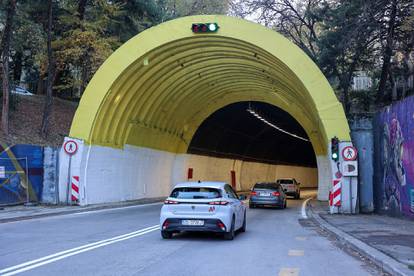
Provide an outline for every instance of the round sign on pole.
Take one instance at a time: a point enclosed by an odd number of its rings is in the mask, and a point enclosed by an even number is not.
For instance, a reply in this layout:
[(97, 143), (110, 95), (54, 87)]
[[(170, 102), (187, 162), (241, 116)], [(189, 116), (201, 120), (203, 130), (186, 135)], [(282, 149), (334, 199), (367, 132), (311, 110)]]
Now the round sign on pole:
[(76, 142), (73, 140), (69, 140), (65, 142), (63, 148), (64, 146), (64, 150), (67, 154), (71, 155), (74, 155), (77, 151), (78, 150), (78, 146)]
[(351, 146), (346, 146), (342, 151), (342, 156), (345, 161), (352, 161), (356, 160), (357, 156), (357, 149), (355, 147)]

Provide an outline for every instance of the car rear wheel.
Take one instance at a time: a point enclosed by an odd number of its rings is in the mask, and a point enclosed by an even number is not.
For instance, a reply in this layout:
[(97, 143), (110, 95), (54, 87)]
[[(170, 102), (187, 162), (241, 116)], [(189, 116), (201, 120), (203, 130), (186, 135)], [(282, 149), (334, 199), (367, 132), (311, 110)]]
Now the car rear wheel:
[(224, 239), (229, 240), (233, 240), (235, 235), (234, 227), (235, 221), (234, 215), (232, 221), (230, 231), (225, 233), (224, 235)]
[(287, 206), (287, 201), (285, 200), (283, 208), (284, 210)]
[(249, 206), (250, 209), (252, 209), (256, 207), (255, 205), (250, 203)]
[(161, 235), (163, 239), (171, 239), (173, 234), (171, 232), (165, 231), (161, 231)]
[(246, 230), (246, 211), (244, 214), (244, 218), (242, 228), (241, 226), (240, 232), (245, 232)]

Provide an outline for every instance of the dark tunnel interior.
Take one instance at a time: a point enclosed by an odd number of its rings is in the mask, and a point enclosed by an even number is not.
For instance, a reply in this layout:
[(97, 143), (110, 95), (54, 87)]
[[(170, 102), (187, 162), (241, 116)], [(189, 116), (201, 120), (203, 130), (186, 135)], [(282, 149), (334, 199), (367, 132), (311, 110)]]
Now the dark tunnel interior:
[[(196, 132), (189, 146), (188, 153), (257, 162), (273, 164), (296, 165), (310, 167), (316, 167), (316, 161), (314, 151), (310, 142), (300, 138), (308, 140), (308, 136), (300, 124), (289, 114), (283, 110), (275, 106), (261, 102), (238, 102), (224, 107), (211, 115), (203, 122)], [(259, 118), (253, 114), (259, 115)]]

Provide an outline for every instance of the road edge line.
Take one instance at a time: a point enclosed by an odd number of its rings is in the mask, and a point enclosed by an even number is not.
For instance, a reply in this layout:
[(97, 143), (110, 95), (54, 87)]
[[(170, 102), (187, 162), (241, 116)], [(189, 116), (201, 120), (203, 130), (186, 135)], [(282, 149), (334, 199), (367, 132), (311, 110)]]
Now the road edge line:
[(302, 218), (304, 219), (308, 219), (307, 212), (306, 212), (308, 204), (308, 202), (313, 198), (311, 197), (302, 202), (301, 213)]
[(40, 214), (28, 215), (0, 219), (0, 224), (7, 223), (29, 220), (34, 219), (38, 219), (57, 216), (63, 216), (68, 215), (85, 213), (90, 212), (107, 211), (119, 209), (124, 209), (129, 208), (149, 206), (153, 205), (162, 204), (164, 196), (163, 198), (154, 202), (144, 203), (130, 204), (126, 204), (122, 206), (118, 206), (110, 205), (103, 206), (83, 207), (86, 209), (65, 210), (54, 212)]

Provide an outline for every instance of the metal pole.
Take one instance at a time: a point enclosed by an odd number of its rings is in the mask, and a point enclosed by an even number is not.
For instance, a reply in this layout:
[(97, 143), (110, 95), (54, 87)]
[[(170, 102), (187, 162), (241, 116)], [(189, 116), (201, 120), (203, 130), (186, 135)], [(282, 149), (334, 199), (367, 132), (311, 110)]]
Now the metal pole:
[(25, 168), (26, 166), (25, 170), (26, 184), (27, 193), (26, 194), (26, 205), (29, 205), (30, 197), (30, 192), (28, 180), (28, 176), (27, 163), (27, 157), (25, 157)]
[(354, 212), (353, 213), (352, 202), (352, 176), (348, 178), (350, 179), (349, 182), (349, 190), (350, 196), (349, 194), (350, 202), (350, 213), (353, 214)]
[(70, 201), (69, 200), (70, 189), (71, 185), (70, 186), (71, 182), (71, 157), (72, 157), (70, 154), (69, 158), (68, 175), (68, 182), (66, 192), (66, 198), (67, 202), (66, 202), (69, 206)]
[(56, 157), (55, 166), (55, 171), (54, 169), (55, 175), (54, 179), (55, 181), (55, 192), (56, 204), (59, 204), (59, 199), (60, 201), (59, 194), (59, 182), (58, 178), (59, 174), (59, 153), (58, 151), (54, 151), (55, 153), (55, 159)]

